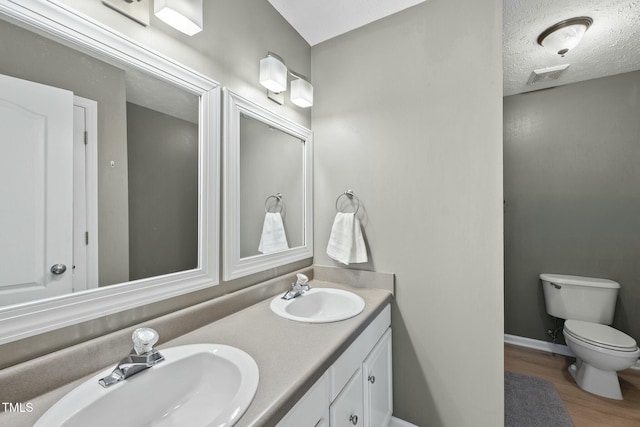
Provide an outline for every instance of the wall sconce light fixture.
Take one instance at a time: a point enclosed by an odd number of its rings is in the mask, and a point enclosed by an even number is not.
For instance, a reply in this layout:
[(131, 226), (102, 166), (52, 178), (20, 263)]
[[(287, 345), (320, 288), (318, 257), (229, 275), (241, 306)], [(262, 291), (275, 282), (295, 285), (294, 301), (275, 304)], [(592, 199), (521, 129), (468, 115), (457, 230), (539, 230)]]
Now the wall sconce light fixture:
[(266, 56), (260, 60), (260, 74), (259, 81), (268, 91), (268, 98), (282, 105), (284, 101), (284, 97), (280, 95), (287, 90), (288, 75), (292, 75), (290, 101), (299, 107), (306, 108), (313, 106), (313, 88), (308, 78), (292, 70), (287, 69), (283, 59), (279, 56), (269, 51)]
[(190, 36), (191, 36), (203, 30), (203, 0), (154, 0), (154, 14), (163, 21), (174, 28)]
[[(191, 36), (203, 30), (203, 0), (155, 0), (154, 3), (154, 14), (163, 21), (174, 28), (190, 36)], [(149, 2), (154, 0), (102, 0), (104, 5), (124, 15), (142, 25), (147, 27), (150, 23), (149, 16)]]
[(297, 74), (293, 72), (289, 73), (296, 78), (291, 81), (291, 89), (290, 100), (296, 105), (303, 108), (307, 108), (313, 106), (313, 87), (309, 81), (303, 76)]
[(564, 57), (570, 50), (579, 44), (584, 34), (594, 21), (589, 17), (576, 17), (559, 22), (544, 30), (537, 39), (538, 44), (542, 46), (550, 52)]
[(284, 92), (287, 88), (287, 68), (282, 59), (277, 55), (269, 52), (266, 57), (260, 60), (260, 83), (266, 88), (276, 93)]

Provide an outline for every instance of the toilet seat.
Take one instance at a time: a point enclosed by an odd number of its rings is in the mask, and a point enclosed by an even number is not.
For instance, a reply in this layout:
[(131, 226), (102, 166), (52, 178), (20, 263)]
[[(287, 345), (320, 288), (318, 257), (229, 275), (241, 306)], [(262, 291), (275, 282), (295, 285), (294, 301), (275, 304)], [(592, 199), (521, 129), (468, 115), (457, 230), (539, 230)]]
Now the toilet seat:
[(567, 320), (564, 325), (564, 331), (573, 338), (575, 339), (594, 346), (610, 350), (624, 352), (633, 352), (638, 349), (636, 341), (628, 335), (609, 326), (595, 323), (575, 320)]

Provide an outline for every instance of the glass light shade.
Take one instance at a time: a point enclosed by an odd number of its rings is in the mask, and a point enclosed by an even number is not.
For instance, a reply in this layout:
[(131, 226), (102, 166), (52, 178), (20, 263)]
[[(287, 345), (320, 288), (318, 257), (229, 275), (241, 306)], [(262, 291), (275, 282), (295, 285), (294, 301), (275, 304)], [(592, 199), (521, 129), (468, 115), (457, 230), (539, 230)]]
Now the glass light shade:
[(291, 82), (291, 91), (290, 98), (293, 103), (300, 107), (307, 108), (313, 106), (313, 86), (307, 81), (301, 78), (297, 78)]
[(174, 28), (190, 36), (202, 31), (203, 25), (203, 0), (154, 0), (154, 14), (163, 21)]
[(583, 37), (587, 29), (587, 26), (583, 24), (573, 24), (575, 25), (570, 25), (560, 28), (546, 36), (545, 38), (541, 40), (540, 44), (551, 53), (563, 56), (569, 51), (579, 44)]
[(287, 87), (287, 69), (284, 63), (272, 56), (268, 56), (260, 60), (260, 83), (269, 90), (278, 93), (286, 91)]

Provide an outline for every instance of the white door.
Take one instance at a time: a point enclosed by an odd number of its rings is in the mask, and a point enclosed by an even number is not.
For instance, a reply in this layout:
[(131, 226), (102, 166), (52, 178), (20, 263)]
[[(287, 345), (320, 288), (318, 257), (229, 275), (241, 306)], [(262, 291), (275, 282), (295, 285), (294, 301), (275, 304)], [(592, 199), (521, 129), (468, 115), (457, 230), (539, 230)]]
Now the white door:
[(2, 150), (0, 157), (0, 306), (12, 304), (69, 293), (72, 289), (73, 165), (73, 93), (68, 91), (6, 76), (0, 74), (0, 146)]

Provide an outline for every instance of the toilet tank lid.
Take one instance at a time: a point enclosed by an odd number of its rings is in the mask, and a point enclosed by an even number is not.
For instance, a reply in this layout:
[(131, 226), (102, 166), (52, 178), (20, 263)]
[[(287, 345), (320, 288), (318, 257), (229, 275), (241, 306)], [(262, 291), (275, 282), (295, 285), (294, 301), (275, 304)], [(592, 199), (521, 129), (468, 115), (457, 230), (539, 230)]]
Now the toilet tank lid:
[(546, 281), (558, 284), (562, 284), (582, 286), (586, 286), (606, 288), (620, 288), (620, 284), (612, 280), (606, 279), (577, 276), (556, 274), (542, 273), (544, 274), (540, 274), (540, 280)]

